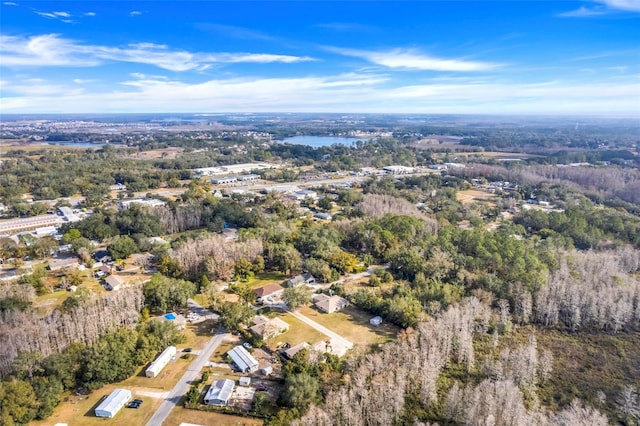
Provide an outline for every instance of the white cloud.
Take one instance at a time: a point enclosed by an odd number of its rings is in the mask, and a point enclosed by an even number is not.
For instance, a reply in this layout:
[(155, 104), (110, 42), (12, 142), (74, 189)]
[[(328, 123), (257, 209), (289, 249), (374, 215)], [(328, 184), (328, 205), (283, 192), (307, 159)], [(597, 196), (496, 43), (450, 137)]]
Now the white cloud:
[(595, 0), (602, 3), (611, 9), (636, 12), (640, 12), (640, 0)]
[(457, 71), (464, 72), (489, 70), (501, 66), (498, 64), (485, 62), (471, 61), (460, 59), (448, 59), (435, 57), (418, 53), (414, 50), (398, 49), (387, 51), (372, 51), (331, 47), (325, 47), (326, 50), (346, 56), (357, 57), (378, 65), (394, 69), (420, 70), (441, 71)]
[(96, 66), (106, 61), (125, 62), (147, 64), (168, 70), (177, 71), (203, 70), (216, 63), (290, 63), (312, 61), (314, 58), (296, 56), (260, 53), (212, 53), (192, 52), (171, 49), (167, 45), (150, 43), (136, 43), (121, 47), (82, 44), (73, 40), (62, 38), (58, 33), (28, 37), (0, 36), (0, 53), (2, 57), (2, 66), (11, 67), (75, 66), (79, 67)]
[(577, 17), (577, 18), (598, 16), (617, 11), (630, 12), (640, 12), (640, 0), (593, 0), (599, 4), (591, 8), (582, 6), (575, 10), (561, 13), (556, 16), (561, 17)]
[(86, 12), (85, 14), (84, 12), (84, 16), (92, 17), (96, 16), (96, 13), (94, 12)]
[(138, 16), (143, 14), (141, 13), (143, 12), (134, 10), (129, 13), (130, 16)]
[(18, 112), (206, 112), (285, 112), (289, 111), (334, 112), (475, 113), (498, 114), (586, 114), (638, 116), (638, 102), (640, 91), (636, 76), (578, 84), (572, 81), (549, 81), (538, 83), (524, 83), (484, 80), (437, 81), (421, 84), (393, 86), (388, 76), (377, 74), (342, 74), (333, 76), (288, 78), (244, 78), (216, 79), (194, 83), (147, 75), (137, 75), (117, 86), (113, 86), (101, 92), (88, 92), (45, 82), (10, 84), (11, 96), (4, 96), (0, 111), (5, 113)]
[(7, 1), (5, 2), (4, 2), (1, 4), (8, 6), (18, 6), (18, 3)]
[(556, 16), (563, 17), (588, 17), (601, 15), (606, 12), (600, 8), (596, 9), (592, 9), (582, 6), (578, 8), (578, 9), (566, 12), (560, 13)]

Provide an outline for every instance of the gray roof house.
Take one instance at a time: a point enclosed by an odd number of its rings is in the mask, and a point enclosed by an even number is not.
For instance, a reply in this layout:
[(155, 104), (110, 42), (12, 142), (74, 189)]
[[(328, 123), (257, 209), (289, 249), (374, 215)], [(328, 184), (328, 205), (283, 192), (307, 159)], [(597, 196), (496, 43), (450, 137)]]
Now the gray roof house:
[(223, 406), (227, 406), (235, 387), (235, 381), (227, 379), (222, 379), (212, 383), (204, 398), (204, 402), (208, 405)]
[(244, 347), (240, 346), (236, 346), (231, 350), (227, 353), (232, 359), (234, 365), (242, 372), (253, 372), (257, 371), (259, 366), (258, 362)]
[(309, 273), (305, 273), (294, 277), (290, 279), (285, 283), (287, 287), (297, 287), (303, 285), (312, 285), (316, 284), (316, 279)]

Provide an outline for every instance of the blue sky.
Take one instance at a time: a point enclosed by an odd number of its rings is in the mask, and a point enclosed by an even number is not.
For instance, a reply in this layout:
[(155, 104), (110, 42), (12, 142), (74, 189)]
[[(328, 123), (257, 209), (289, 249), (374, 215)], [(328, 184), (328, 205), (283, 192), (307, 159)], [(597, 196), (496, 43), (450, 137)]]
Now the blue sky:
[(198, 1), (194, 2), (62, 1), (30, 2), (0, 0), (0, 113), (163, 112), (363, 112), (503, 114), (582, 114), (640, 116), (640, 0), (538, 1), (435, 1), (407, 2), (326, 1), (248, 2)]

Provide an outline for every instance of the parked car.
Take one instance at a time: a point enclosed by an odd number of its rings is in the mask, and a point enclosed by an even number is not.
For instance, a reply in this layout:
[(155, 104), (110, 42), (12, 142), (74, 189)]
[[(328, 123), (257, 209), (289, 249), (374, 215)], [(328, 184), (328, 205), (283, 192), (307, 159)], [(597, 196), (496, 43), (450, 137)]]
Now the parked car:
[(246, 349), (251, 349), (252, 347), (252, 345), (250, 343), (246, 342), (241, 345)]
[(192, 348), (184, 348), (183, 351), (185, 353), (190, 353), (192, 352)]

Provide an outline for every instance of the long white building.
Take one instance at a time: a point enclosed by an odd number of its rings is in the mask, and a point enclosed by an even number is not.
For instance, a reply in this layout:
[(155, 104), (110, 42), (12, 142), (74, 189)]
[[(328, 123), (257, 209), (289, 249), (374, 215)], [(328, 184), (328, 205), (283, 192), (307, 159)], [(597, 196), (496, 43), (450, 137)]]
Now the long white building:
[(146, 370), (145, 373), (146, 376), (152, 378), (157, 376), (162, 370), (175, 356), (177, 351), (175, 346), (169, 346), (154, 360)]
[(227, 353), (232, 359), (233, 363), (240, 371), (245, 373), (257, 371), (259, 366), (258, 362), (244, 347), (240, 346), (236, 346), (231, 350)]
[(98, 417), (105, 417), (110, 418), (114, 417), (117, 413), (132, 397), (131, 391), (124, 389), (115, 389), (95, 410), (95, 415)]

